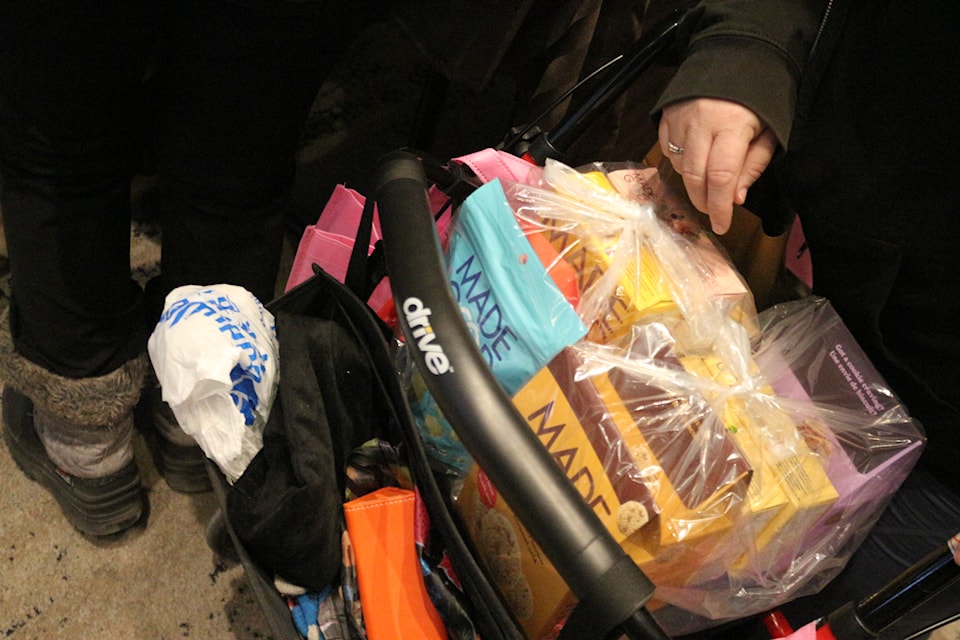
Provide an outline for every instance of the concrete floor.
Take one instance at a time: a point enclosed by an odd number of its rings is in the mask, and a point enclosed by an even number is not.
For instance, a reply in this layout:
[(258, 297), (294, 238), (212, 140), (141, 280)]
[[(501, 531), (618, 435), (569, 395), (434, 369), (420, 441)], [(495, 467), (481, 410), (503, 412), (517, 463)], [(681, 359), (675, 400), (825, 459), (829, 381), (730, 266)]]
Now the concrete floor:
[(83, 536), (64, 523), (54, 499), (20, 473), (4, 450), (0, 457), (0, 527), (0, 635), (20, 640), (69, 636), (80, 638), (196, 638), (253, 640), (270, 637), (241, 567), (222, 560), (205, 544), (204, 528), (216, 509), (212, 493), (190, 496), (172, 492), (157, 474), (141, 437), (137, 439), (137, 458), (152, 510), (144, 523), (112, 538), (96, 539)]

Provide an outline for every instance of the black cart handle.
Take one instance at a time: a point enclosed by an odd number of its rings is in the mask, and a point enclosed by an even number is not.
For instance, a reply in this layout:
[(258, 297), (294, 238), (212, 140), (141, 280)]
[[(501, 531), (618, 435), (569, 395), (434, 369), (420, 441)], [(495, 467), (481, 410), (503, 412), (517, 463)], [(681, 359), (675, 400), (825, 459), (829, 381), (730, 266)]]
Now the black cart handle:
[(463, 319), (450, 287), (427, 195), (428, 186), (419, 157), (402, 151), (387, 155), (376, 168), (373, 193), (379, 212), (388, 271), (399, 320), (410, 352), (429, 389), (465, 447), (488, 476), (576, 596), (590, 612), (586, 617), (601, 626), (591, 626), (580, 638), (602, 638), (619, 627), (642, 629), (630, 637), (667, 639), (644, 607), (655, 587), (609, 533), (528, 426), (490, 371)]

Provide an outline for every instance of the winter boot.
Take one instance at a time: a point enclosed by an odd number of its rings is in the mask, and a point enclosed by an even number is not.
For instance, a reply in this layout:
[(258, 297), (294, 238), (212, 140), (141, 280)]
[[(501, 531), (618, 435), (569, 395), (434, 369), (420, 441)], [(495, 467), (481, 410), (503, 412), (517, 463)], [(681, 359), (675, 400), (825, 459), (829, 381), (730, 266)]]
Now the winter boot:
[(138, 522), (145, 511), (145, 500), (133, 454), (133, 409), (138, 400), (147, 364), (145, 355), (132, 360), (105, 376), (77, 379), (60, 376), (29, 361), (14, 351), (5, 313), (0, 319), (0, 379), (4, 383), (3, 398), (4, 439), (13, 459), (25, 474), (52, 494), (70, 523), (78, 530), (89, 535), (102, 536), (119, 532)]
[(143, 402), (148, 415), (148, 420), (156, 436), (151, 439), (151, 447), (155, 464), (169, 487), (175, 491), (183, 493), (199, 493), (213, 490), (207, 469), (206, 456), (193, 438), (182, 429), (168, 404), (162, 400), (160, 387), (154, 383), (145, 389)]
[[(170, 406), (162, 400), (162, 390), (152, 367), (148, 372), (144, 393), (138, 413), (144, 433), (148, 440), (155, 464), (168, 486), (175, 491), (183, 493), (199, 493), (213, 490), (207, 470), (206, 456), (194, 439), (181, 428)], [(155, 323), (160, 317), (164, 308), (165, 294), (162, 290), (160, 276), (147, 280), (144, 295), (148, 319)]]

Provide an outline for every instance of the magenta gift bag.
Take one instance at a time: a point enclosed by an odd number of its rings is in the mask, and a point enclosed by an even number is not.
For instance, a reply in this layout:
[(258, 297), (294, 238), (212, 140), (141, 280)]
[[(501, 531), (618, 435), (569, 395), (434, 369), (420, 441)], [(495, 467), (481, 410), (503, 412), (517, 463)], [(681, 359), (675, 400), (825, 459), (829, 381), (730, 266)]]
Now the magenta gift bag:
[[(288, 279), (286, 291), (314, 275), (312, 265), (317, 264), (339, 281), (343, 282), (349, 262), (351, 252), (357, 232), (365, 199), (361, 194), (338, 183), (315, 224), (307, 226), (301, 238)], [(375, 212), (370, 241), (370, 252), (381, 236), (378, 216)]]

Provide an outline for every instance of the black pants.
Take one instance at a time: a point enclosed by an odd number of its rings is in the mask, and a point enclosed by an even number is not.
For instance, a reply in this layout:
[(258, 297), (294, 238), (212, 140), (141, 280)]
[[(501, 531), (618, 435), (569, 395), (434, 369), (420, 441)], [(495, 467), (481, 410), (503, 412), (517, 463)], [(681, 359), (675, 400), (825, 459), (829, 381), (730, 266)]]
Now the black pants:
[(11, 326), (19, 353), (60, 376), (79, 377), (108, 373), (143, 349), (147, 330), (140, 288), (129, 278), (130, 178), (144, 167), (145, 148), (157, 174), (156, 212), (163, 229), (160, 295), (181, 284), (238, 283), (266, 302), (273, 295), (297, 150), (304, 121), (321, 82), (361, 21), (359, 8), (337, 8), (338, 3), (273, 0), (4, 0), (0, 5), (0, 174), (4, 186), (0, 203), (7, 237), (12, 278)]

